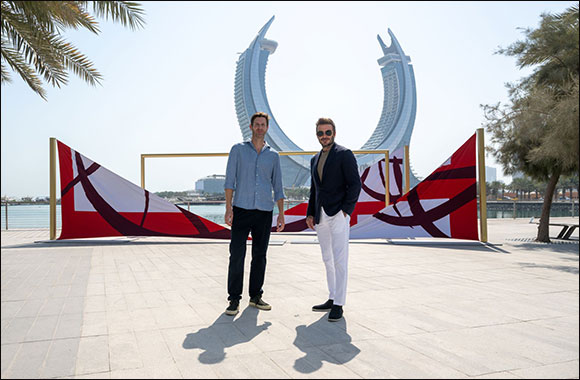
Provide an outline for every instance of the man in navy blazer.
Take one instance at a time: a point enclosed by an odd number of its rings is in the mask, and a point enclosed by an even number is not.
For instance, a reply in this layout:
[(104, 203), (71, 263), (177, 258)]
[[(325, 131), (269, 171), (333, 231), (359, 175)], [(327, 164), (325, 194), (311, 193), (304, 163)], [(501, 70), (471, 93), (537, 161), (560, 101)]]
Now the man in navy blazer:
[(316, 131), (322, 150), (311, 159), (311, 184), (306, 223), (310, 229), (316, 230), (326, 270), (329, 298), (325, 303), (313, 307), (313, 311), (330, 311), (328, 321), (337, 321), (342, 318), (346, 295), (349, 238), (350, 226), (350, 216), (353, 212), (361, 190), (361, 183), (356, 160), (352, 151), (335, 143), (336, 129), (334, 122), (329, 118), (320, 118), (316, 124)]

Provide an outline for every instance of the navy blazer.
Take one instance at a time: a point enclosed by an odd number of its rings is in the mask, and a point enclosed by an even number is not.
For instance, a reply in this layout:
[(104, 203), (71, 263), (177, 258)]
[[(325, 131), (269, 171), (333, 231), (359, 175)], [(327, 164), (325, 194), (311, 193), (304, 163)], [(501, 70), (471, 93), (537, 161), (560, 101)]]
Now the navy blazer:
[(321, 152), (317, 153), (311, 160), (311, 182), (310, 195), (307, 212), (307, 216), (314, 216), (315, 224), (318, 224), (320, 220), (320, 211), (322, 206), (327, 215), (332, 216), (336, 215), (339, 211), (343, 211), (350, 215), (353, 212), (361, 190), (361, 183), (356, 160), (352, 151), (340, 145), (334, 143), (329, 153), (323, 168), (323, 179), (321, 182), (317, 168)]

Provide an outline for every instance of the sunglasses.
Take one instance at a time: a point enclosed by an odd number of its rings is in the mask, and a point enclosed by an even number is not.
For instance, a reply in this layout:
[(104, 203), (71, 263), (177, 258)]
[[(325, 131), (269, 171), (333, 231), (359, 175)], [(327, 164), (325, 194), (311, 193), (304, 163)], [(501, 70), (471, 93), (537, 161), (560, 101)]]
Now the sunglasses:
[(329, 130), (324, 131), (326, 132), (321, 131), (317, 131), (316, 135), (319, 137), (322, 137), (325, 133), (327, 137), (328, 136), (331, 136), (333, 133), (333, 131), (329, 129)]

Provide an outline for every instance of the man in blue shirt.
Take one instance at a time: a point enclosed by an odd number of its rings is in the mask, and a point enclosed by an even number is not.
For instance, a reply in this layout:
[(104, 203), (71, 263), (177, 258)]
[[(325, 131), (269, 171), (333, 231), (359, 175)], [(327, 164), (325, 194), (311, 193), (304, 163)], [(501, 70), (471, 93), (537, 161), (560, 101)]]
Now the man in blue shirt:
[[(258, 112), (252, 116), (250, 126), (252, 133), (252, 139), (235, 145), (231, 148), (227, 164), (225, 185), (226, 203), (225, 222), (231, 229), (230, 255), (228, 273), (228, 299), (230, 303), (226, 310), (226, 315), (236, 315), (239, 311), (239, 303), (242, 292), (247, 239), (250, 232), (252, 237), (252, 256), (249, 286), (250, 305), (262, 310), (271, 310), (271, 306), (262, 300), (266, 261), (266, 253), (269, 241), (275, 200), (278, 207), (277, 232), (283, 231), (285, 225), (284, 216), (284, 195), (279, 154), (265, 143), (265, 136), (268, 130), (269, 115), (262, 112)], [(274, 193), (274, 201), (272, 197), (272, 189)]]

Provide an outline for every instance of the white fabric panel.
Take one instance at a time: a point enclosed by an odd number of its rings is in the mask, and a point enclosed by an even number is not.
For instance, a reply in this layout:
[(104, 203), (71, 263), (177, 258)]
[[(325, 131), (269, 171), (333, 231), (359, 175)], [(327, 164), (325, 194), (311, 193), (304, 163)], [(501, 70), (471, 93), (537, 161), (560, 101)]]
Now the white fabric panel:
[[(365, 181), (364, 180), (364, 185), (370, 189), (384, 196), (385, 192), (384, 184), (382, 183), (381, 176), (379, 170), (379, 161), (370, 167), (368, 175)], [(373, 201), (378, 201), (366, 193), (364, 187), (359, 194), (358, 202)], [(363, 171), (358, 174), (362, 175)], [(383, 167), (381, 164), (381, 170)]]
[(399, 165), (401, 172), (403, 176), (400, 190), (397, 185), (394, 174), (394, 165), (390, 161), (389, 170), (389, 182), (390, 194), (394, 196), (397, 195), (403, 195), (404, 181), (404, 168), (403, 164), (404, 154), (404, 148), (399, 148), (390, 154), (390, 158), (397, 158), (401, 160), (401, 164)]
[[(96, 212), (96, 211), (86, 196), (83, 188), (81, 183), (79, 182), (74, 185), (74, 201), (75, 211), (83, 211)], [(78, 173), (76, 159), (75, 151), (71, 148), (72, 158), (73, 174), (73, 178), (78, 178)], [(92, 164), (93, 162), (84, 157), (83, 162), (86, 168)]]
[[(415, 226), (411, 227), (405, 226), (399, 226), (388, 224), (374, 217), (369, 217), (359, 221), (357, 224), (351, 227), (350, 238), (355, 239), (390, 238), (428, 237), (432, 236), (420, 226)], [(450, 236), (450, 222), (449, 215), (438, 220), (433, 223), (436, 227), (448, 236)], [(433, 199), (429, 200), (420, 200), (423, 209), (427, 211), (447, 201), (447, 199)], [(402, 216), (412, 216), (408, 202), (397, 202), (397, 208)], [(393, 205), (380, 211), (383, 213), (394, 216), (399, 216), (394, 210)]]
[(357, 224), (358, 224), (365, 221), (369, 219), (372, 219), (372, 215), (374, 214), (358, 214), (357, 217)]
[[(293, 222), (301, 220), (305, 220), (305, 216), (297, 215), (289, 215), (285, 214), (284, 217), (285, 223), (286, 225)], [(273, 214), (272, 223), (272, 227), (276, 227), (277, 226), (277, 222), (278, 214)], [(313, 230), (309, 228), (307, 228), (303, 231), (309, 232), (313, 232)]]
[[(379, 161), (370, 167), (369, 173), (364, 184), (372, 190), (383, 195), (385, 194), (385, 188), (381, 178), (381, 174), (379, 171)], [(389, 162), (389, 181), (390, 193), (393, 195), (402, 195), (397, 186), (394, 175), (393, 164)], [(357, 202), (366, 201), (378, 201), (369, 195), (362, 189)], [(400, 148), (388, 154), (391, 159), (395, 157), (403, 160), (404, 148)], [(402, 172), (404, 172), (403, 165), (401, 162), (400, 167)], [(361, 170), (359, 174), (360, 176), (365, 170)], [(383, 165), (380, 170), (384, 170)], [(402, 183), (400, 187), (404, 187)]]
[[(119, 212), (144, 212), (145, 204), (145, 193), (143, 189), (101, 166), (96, 171), (89, 175), (89, 179), (93, 186), (102, 198), (114, 209)], [(149, 205), (148, 212), (171, 212), (180, 213), (176, 206), (151, 193), (149, 195)], [(75, 185), (75, 211), (96, 211), (86, 196), (80, 182)], [(94, 162), (81, 155), (85, 169), (91, 166)], [(73, 155), (73, 171), (77, 177), (76, 165)]]
[(152, 213), (157, 212), (169, 212), (182, 213), (176, 206), (162, 198), (153, 193), (149, 193), (149, 205), (148, 212)]

